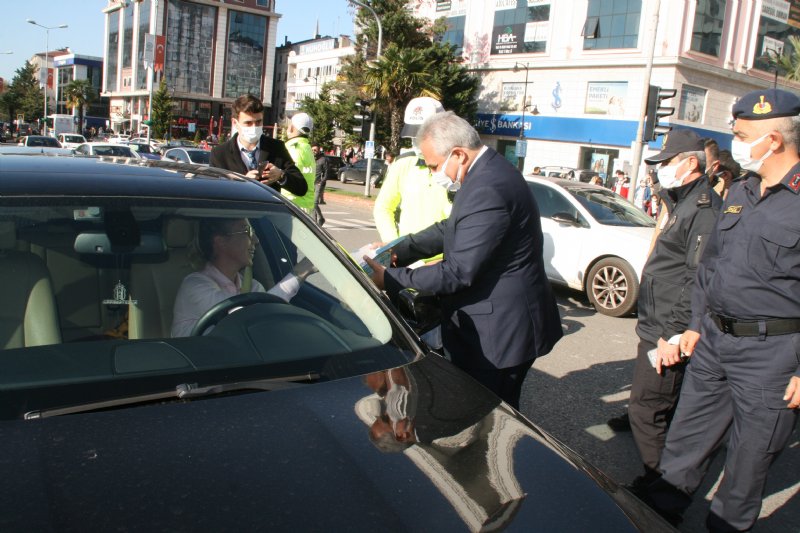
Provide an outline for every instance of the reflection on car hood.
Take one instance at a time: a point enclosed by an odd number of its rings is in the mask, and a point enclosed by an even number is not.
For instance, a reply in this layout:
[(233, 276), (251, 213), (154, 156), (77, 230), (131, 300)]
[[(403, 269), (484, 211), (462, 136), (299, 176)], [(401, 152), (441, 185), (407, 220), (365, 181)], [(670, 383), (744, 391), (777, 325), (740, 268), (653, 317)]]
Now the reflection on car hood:
[[(410, 365), (375, 374), (275, 392), (264, 392), (27, 421), (2, 422), (4, 497), (0, 506), (1, 529), (49, 530), (83, 528), (144, 530), (291, 530), (302, 524), (334, 530), (476, 530), (495, 527), (523, 531), (633, 531), (630, 516), (643, 531), (671, 530), (661, 520), (633, 498), (443, 360), (430, 356)], [(380, 434), (388, 428), (410, 442), (400, 446), (395, 438), (382, 443)]]

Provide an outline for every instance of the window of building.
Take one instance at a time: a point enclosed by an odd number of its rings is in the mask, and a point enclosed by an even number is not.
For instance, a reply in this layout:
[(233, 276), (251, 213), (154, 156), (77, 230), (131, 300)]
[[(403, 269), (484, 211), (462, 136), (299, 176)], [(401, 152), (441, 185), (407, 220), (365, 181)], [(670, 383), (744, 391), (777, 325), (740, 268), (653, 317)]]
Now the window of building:
[(726, 9), (726, 0), (698, 0), (696, 6), (691, 45), (691, 50), (714, 56), (719, 58), (719, 53), (722, 33), (723, 29)]
[(180, 0), (169, 0), (166, 32), (167, 38), (165, 60), (165, 68), (167, 83), (171, 90), (178, 92), (201, 94), (210, 94), (213, 39), (217, 7), (187, 2)]
[(265, 43), (267, 31), (267, 17), (234, 11), (229, 11), (228, 32), (224, 96), (234, 98), (246, 93), (261, 94), (261, 90), (265, 52)]
[(637, 48), (642, 0), (589, 0), (588, 4), (586, 21), (582, 32), (585, 50), (598, 49)]
[(257, 0), (256, 4), (259, 6), (269, 8), (269, 0)]
[(702, 123), (706, 96), (707, 91), (702, 88), (695, 87), (688, 85), (683, 85), (681, 90), (679, 111), (678, 118), (685, 121)]
[(144, 65), (144, 56), (145, 40), (146, 34), (150, 32), (150, 24), (151, 0), (144, 0), (139, 3), (138, 53), (137, 51), (137, 89), (145, 89), (147, 86), (147, 71)]
[(491, 54), (507, 54), (541, 52), (546, 52), (550, 28), (550, 0), (495, 0), (495, 8)]
[(134, 4), (130, 3), (124, 8), (123, 23), (123, 36), (122, 59), (122, 68), (131, 68), (133, 48), (133, 32)]
[(455, 51), (456, 55), (461, 55), (463, 49), (464, 39), (464, 33), (466, 17), (465, 15), (461, 16), (450, 17), (446, 18), (447, 29), (442, 37), (442, 42), (450, 43), (455, 46)]
[[(793, 53), (792, 46), (787, 46), (790, 36), (800, 37), (800, 29), (794, 15), (794, 7), (791, 7), (792, 14), (790, 18), (790, 6), (789, 2), (780, 2), (780, 6), (775, 2), (763, 2), (761, 9), (756, 44), (753, 59), (753, 67), (768, 72), (775, 72), (775, 67), (770, 63), (770, 58), (785, 53)], [(792, 2), (792, 6), (798, 2)]]
[(108, 16), (108, 26), (107, 47), (108, 53), (106, 59), (107, 63), (106, 76), (106, 91), (117, 91), (117, 85), (116, 81), (117, 77), (118, 56), (119, 46), (119, 18), (120, 10), (112, 12)]

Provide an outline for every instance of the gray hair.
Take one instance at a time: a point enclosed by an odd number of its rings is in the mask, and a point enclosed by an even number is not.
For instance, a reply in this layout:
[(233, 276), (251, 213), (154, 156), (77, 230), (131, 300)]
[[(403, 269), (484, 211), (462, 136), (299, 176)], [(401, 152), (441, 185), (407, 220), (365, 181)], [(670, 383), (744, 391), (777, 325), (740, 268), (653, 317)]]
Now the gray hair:
[(800, 148), (800, 116), (794, 116), (792, 117), (787, 117), (784, 119), (779, 121), (776, 127), (777, 132), (780, 133), (783, 138), (785, 144), (794, 146), (796, 149)]
[(431, 139), (433, 149), (437, 155), (445, 156), (455, 147), (459, 147), (474, 150), (478, 149), (483, 145), (477, 132), (468, 122), (451, 111), (438, 113), (428, 118), (420, 127), (415, 140), (419, 147), (426, 140)]
[(679, 161), (682, 161), (690, 157), (695, 157), (698, 161), (698, 165), (700, 169), (705, 169), (706, 165), (706, 155), (704, 151), (691, 151), (687, 152), (683, 152), (679, 154)]

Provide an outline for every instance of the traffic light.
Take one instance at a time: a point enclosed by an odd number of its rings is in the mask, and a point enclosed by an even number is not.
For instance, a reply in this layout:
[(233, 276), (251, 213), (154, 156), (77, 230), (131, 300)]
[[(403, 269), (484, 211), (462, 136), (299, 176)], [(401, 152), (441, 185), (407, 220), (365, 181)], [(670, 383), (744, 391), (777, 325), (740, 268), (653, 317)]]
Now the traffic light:
[(356, 103), (357, 110), (354, 118), (358, 121), (357, 125), (353, 128), (353, 132), (365, 140), (369, 135), (369, 131), (372, 118), (371, 112), (369, 108), (370, 102), (365, 100), (362, 100)]
[(643, 135), (643, 141), (646, 142), (654, 141), (659, 135), (663, 135), (669, 132), (673, 128), (670, 126), (660, 126), (659, 123), (660, 118), (673, 115), (675, 111), (675, 107), (661, 107), (662, 100), (667, 100), (676, 96), (677, 92), (675, 89), (666, 89), (656, 86), (650, 85), (647, 100), (646, 116)]

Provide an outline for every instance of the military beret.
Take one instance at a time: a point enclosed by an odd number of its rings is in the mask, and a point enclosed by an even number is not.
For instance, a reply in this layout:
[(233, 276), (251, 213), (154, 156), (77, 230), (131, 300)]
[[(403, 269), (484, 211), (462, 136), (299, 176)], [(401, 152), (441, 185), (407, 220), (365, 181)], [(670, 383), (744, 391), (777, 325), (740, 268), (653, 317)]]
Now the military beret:
[(780, 117), (787, 117), (800, 115), (800, 98), (793, 93), (778, 89), (764, 89), (750, 92), (742, 96), (732, 107), (733, 119), (756, 120), (762, 120)]

